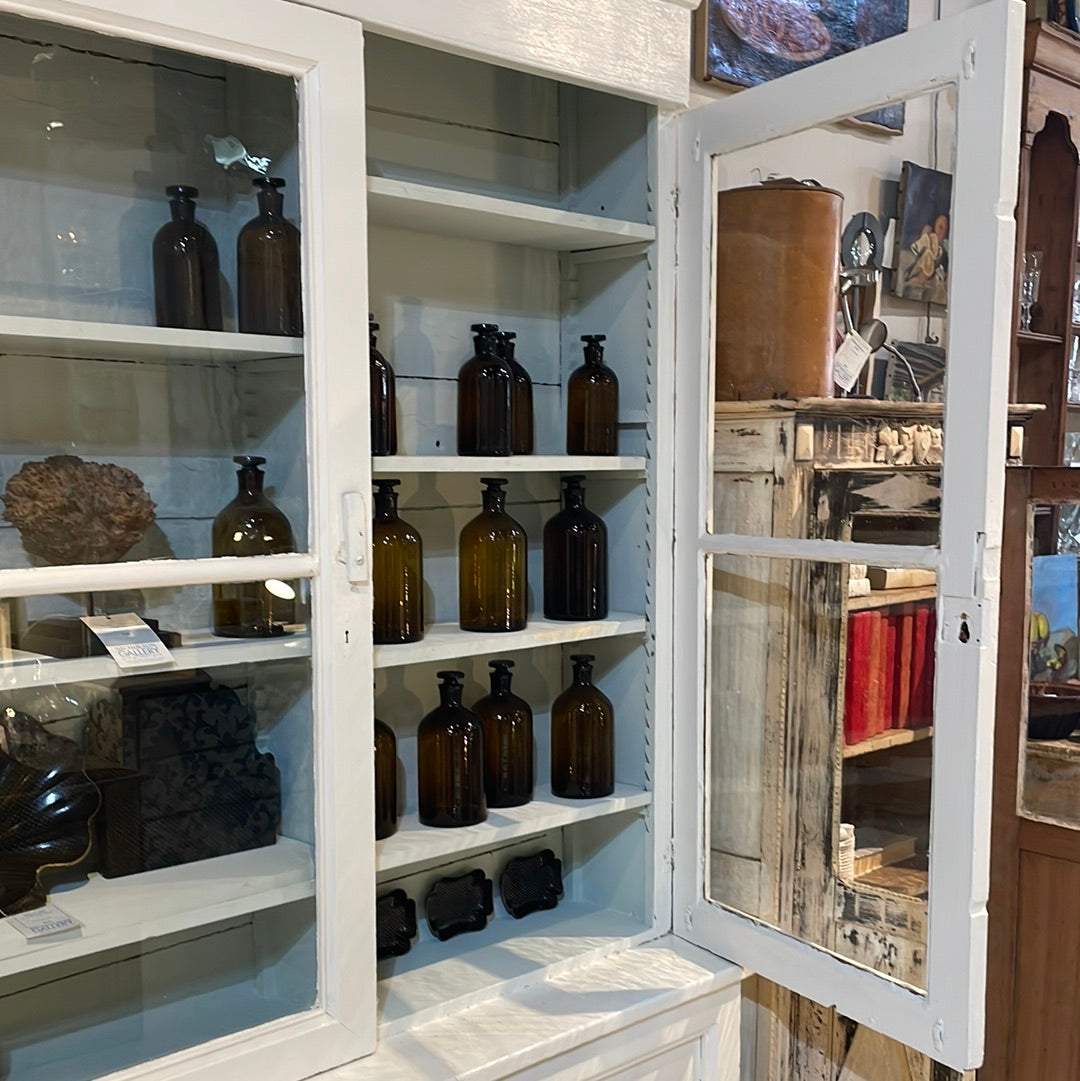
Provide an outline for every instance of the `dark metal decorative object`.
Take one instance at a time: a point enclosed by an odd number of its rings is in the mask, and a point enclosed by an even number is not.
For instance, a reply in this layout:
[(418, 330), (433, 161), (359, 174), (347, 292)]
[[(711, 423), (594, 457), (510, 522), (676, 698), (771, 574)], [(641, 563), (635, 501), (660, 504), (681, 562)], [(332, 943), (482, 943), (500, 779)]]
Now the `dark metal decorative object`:
[(477, 869), (458, 877), (442, 879), (435, 883), (428, 895), (425, 904), (426, 915), (431, 931), (441, 941), (445, 941), (459, 934), (483, 930), (494, 911), (493, 898), (493, 883), (481, 870)]
[[(98, 787), (79, 766), (76, 745), (48, 733), (32, 718), (9, 707), (0, 711), (0, 912), (8, 915), (40, 907), (47, 900), (44, 879), (49, 873), (75, 868), (90, 857), (93, 821), (102, 802)], [(25, 761), (15, 758), (17, 752)]]
[(518, 919), (537, 911), (554, 909), (563, 893), (561, 862), (549, 848), (534, 855), (512, 859), (507, 863), (500, 880), (500, 892), (504, 905), (511, 916)]
[(417, 933), (416, 904), (402, 889), (395, 889), (377, 899), (376, 908), (377, 956), (378, 961), (407, 954)]

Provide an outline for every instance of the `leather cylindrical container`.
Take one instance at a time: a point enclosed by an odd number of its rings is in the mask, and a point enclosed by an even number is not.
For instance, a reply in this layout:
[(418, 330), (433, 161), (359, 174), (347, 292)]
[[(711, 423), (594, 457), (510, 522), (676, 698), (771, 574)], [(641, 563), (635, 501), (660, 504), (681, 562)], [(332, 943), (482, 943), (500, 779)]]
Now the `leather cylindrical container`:
[(832, 396), (843, 199), (836, 191), (790, 179), (718, 192), (716, 243), (716, 399), (721, 401)]

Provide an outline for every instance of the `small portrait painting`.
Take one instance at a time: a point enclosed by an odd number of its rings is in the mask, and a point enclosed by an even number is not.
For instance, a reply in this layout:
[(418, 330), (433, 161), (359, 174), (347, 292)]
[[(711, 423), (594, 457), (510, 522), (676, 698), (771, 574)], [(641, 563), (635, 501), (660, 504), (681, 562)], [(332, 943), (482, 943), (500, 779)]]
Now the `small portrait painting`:
[[(746, 87), (765, 82), (804, 67), (906, 31), (908, 19), (908, 0), (703, 0), (698, 10), (696, 33), (697, 78), (703, 81), (715, 80)], [(901, 102), (855, 118), (893, 133), (903, 132), (904, 106)]]
[(948, 299), (948, 264), (952, 178), (950, 174), (922, 167), (911, 162), (904, 162), (900, 181), (897, 229), (897, 253), (893, 278), (893, 291), (896, 296), (921, 302), (945, 305)]

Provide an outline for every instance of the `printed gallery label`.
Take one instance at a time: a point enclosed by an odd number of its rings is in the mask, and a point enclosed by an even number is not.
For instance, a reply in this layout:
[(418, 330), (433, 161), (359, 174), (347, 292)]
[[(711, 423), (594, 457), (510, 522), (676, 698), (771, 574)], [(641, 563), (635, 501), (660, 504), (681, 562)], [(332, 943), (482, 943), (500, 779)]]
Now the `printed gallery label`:
[(81, 617), (86, 626), (97, 636), (118, 666), (124, 670), (150, 667), (160, 667), (175, 664), (174, 658), (153, 630), (137, 614), (123, 614)]
[(81, 927), (81, 922), (53, 904), (48, 904), (29, 912), (8, 916), (7, 921), (29, 941), (52, 937), (78, 931)]

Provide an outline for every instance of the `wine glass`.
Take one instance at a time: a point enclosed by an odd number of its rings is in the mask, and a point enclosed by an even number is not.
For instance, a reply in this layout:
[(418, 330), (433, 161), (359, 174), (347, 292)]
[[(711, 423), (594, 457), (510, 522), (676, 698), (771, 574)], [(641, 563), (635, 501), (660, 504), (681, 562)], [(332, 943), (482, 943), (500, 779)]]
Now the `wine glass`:
[(1024, 252), (1020, 294), (1021, 312), (1021, 331), (1026, 332), (1031, 332), (1031, 310), (1033, 305), (1038, 299), (1043, 253), (1039, 251)]

